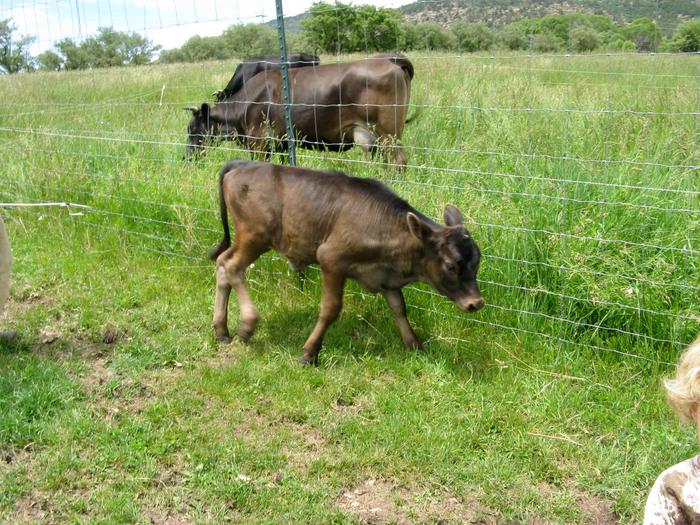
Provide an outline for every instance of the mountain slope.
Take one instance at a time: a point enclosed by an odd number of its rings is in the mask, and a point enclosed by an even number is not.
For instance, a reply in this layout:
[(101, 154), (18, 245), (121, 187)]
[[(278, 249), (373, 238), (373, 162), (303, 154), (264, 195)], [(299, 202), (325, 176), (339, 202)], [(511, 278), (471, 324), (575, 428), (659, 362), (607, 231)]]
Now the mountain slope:
[(421, 0), (398, 8), (409, 22), (433, 22), (446, 26), (457, 20), (462, 20), (485, 23), (492, 26), (501, 26), (525, 18), (531, 18), (576, 12), (605, 15), (609, 16), (618, 22), (628, 22), (636, 18), (647, 16), (655, 20), (664, 32), (671, 32), (680, 22), (692, 18), (700, 17), (700, 0), (539, 0), (522, 2), (515, 0)]

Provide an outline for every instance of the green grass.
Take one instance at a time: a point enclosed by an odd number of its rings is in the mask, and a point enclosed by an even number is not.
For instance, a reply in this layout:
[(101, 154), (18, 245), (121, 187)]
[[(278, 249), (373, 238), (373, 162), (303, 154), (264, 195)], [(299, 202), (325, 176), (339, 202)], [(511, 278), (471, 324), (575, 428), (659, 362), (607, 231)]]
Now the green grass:
[[(677, 426), (665, 405), (659, 381), (698, 330), (698, 256), (699, 222), (697, 169), (700, 162), (698, 116), (639, 114), (643, 112), (698, 112), (697, 57), (686, 56), (450, 58), (417, 56), (412, 102), (427, 106), (404, 135), (410, 167), (402, 175), (380, 164), (365, 165), (358, 150), (337, 154), (299, 151), (301, 165), (344, 170), (384, 180), (420, 210), (438, 219), (446, 201), (459, 205), (484, 253), (479, 279), (489, 307), (469, 317), (422, 285), (406, 291), (411, 322), (427, 346), (424, 354), (405, 350), (384, 301), (349, 284), (343, 314), (327, 335), (318, 370), (297, 367), (302, 344), (314, 324), (320, 292), (316, 271), (304, 287), (281, 259), (266, 255), (249, 272), (249, 282), (263, 321), (251, 344), (216, 348), (211, 325), (214, 268), (204, 255), (219, 239), (216, 173), (227, 158), (247, 156), (229, 142), (196, 163), (180, 162), (187, 116), (179, 107), (199, 103), (228, 80), (232, 63), (1, 77), (0, 194), (3, 201), (71, 201), (95, 208), (75, 217), (63, 209), (7, 209), (4, 213), (15, 255), (12, 301), (2, 326), (19, 330), (20, 339), (0, 350), (0, 522), (147, 522), (170, 518), (198, 522), (352, 522), (361, 518), (342, 504), (346, 493), (372, 479), (385, 481), (406, 519), (436, 521), (425, 508), (456, 497), (460, 509), (443, 518), (501, 523), (590, 523), (593, 509), (609, 505), (622, 523), (639, 523), (646, 494), (658, 472), (698, 450), (692, 429)], [(49, 332), (59, 336), (52, 344), (43, 342)]]

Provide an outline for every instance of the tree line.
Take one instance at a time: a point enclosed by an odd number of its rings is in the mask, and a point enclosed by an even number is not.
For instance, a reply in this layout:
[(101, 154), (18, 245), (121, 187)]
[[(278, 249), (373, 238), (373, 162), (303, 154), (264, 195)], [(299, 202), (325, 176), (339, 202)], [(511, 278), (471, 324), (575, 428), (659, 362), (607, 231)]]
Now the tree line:
[[(394, 9), (362, 5), (318, 2), (313, 5), (301, 24), (301, 32), (288, 34), (288, 49), (295, 51), (309, 51), (325, 53), (430, 50), (469, 52), (498, 50), (525, 50), (533, 52), (588, 52), (597, 50), (655, 52), (700, 52), (700, 18), (682, 22), (668, 38), (650, 17), (639, 18), (625, 24), (619, 24), (607, 16), (576, 13), (524, 19), (499, 28), (492, 28), (481, 22), (471, 23), (458, 20), (447, 27), (432, 23), (411, 23), (404, 20), (400, 12)], [(35, 38), (17, 35), (12, 20), (0, 20), (0, 73), (13, 73), (37, 70), (53, 71), (147, 64), (156, 61), (163, 63), (190, 62), (278, 53), (277, 33), (272, 27), (259, 24), (233, 25), (218, 36), (210, 37), (193, 36), (179, 48), (165, 51), (137, 32), (127, 33), (101, 27), (95, 35), (79, 42), (66, 38), (56, 43), (53, 48), (34, 57), (28, 52)]]
[[(678, 52), (700, 51), (700, 18), (681, 23), (670, 37), (666, 37), (652, 18), (641, 18), (620, 25), (608, 16), (575, 13), (520, 20), (500, 28), (492, 28), (480, 22), (457, 21), (447, 27), (432, 23), (411, 23), (404, 20), (400, 12), (394, 9), (370, 6), (320, 2), (313, 5), (301, 23), (302, 30), (298, 34), (288, 33), (288, 50), (322, 53), (334, 53), (428, 50), (470, 52), (499, 50), (525, 50), (535, 52), (588, 52), (597, 50), (655, 52), (661, 51)], [(203, 60), (278, 53), (276, 31), (269, 26), (251, 24), (246, 26), (232, 26), (218, 37), (193, 37), (178, 49), (163, 51), (160, 56), (160, 62), (191, 62)]]
[(153, 62), (155, 54), (161, 49), (146, 38), (134, 32), (130, 33), (116, 31), (111, 28), (100, 28), (96, 35), (87, 38), (79, 43), (69, 38), (58, 41), (51, 50), (47, 50), (35, 57), (30, 54), (29, 49), (36, 38), (27, 36), (15, 37), (16, 28), (10, 19), (0, 20), (0, 72), (8, 74), (38, 70), (53, 71), (98, 68), (128, 65), (141, 65)]

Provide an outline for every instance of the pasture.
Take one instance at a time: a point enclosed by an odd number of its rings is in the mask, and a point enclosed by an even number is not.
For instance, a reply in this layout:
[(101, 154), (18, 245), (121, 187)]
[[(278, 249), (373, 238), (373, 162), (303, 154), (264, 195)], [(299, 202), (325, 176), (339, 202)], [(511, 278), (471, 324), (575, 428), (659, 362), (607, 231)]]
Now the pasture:
[[(458, 57), (423, 52), (410, 57), (416, 68), (410, 101), (422, 111), (403, 136), (409, 168), (402, 174), (379, 162), (365, 163), (359, 148), (343, 153), (297, 151), (298, 164), (380, 178), (425, 214), (441, 220), (444, 203), (457, 204), (483, 253), (479, 281), (487, 307), (469, 316), (422, 284), (407, 290), (408, 316), (427, 349), (421, 354), (404, 348), (386, 303), (351, 283), (346, 289), (344, 311), (327, 334), (318, 369), (297, 366), (302, 344), (315, 323), (320, 294), (318, 272), (311, 270), (305, 284), (274, 254), (263, 256), (248, 273), (250, 291), (262, 317), (252, 343), (216, 346), (211, 321), (214, 292), (213, 266), (205, 254), (221, 237), (216, 176), (225, 160), (249, 156), (231, 141), (194, 163), (181, 161), (188, 117), (181, 107), (198, 105), (228, 82), (236, 61), (0, 77), (0, 191), (2, 202), (73, 202), (90, 208), (2, 208), (15, 258), (11, 300), (0, 328), (18, 330), (21, 338), (0, 348), (0, 522), (179, 523), (352, 523), (356, 522), (593, 523), (639, 523), (647, 492), (659, 472), (698, 451), (693, 429), (676, 424), (659, 385), (684, 347), (698, 333), (700, 314), (700, 124), (700, 64), (697, 55), (528, 56)], [(233, 300), (229, 322), (238, 318)]]

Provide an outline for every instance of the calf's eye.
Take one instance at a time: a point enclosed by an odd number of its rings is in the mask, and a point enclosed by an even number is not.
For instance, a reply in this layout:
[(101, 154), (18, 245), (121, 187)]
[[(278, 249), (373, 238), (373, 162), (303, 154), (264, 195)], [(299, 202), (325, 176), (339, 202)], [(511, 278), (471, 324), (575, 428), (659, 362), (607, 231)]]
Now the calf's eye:
[(453, 273), (456, 271), (456, 265), (450, 262), (445, 262), (445, 268), (448, 272)]

